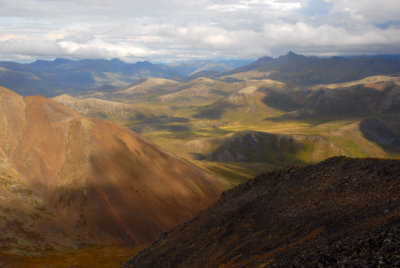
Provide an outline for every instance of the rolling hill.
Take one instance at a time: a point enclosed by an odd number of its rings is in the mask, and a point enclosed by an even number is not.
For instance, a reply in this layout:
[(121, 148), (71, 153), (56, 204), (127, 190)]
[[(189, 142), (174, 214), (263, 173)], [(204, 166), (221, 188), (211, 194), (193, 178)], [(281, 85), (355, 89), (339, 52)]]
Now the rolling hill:
[(153, 100), (165, 105), (172, 106), (201, 106), (213, 103), (216, 100), (222, 97), (226, 96), (240, 88), (240, 84), (236, 83), (228, 83), (216, 79), (200, 77), (186, 83), (182, 83), (175, 92), (164, 94), (160, 96), (155, 100)]
[(160, 107), (163, 106), (199, 106), (211, 103), (222, 96), (226, 96), (230, 93), (234, 92), (239, 87), (238, 83), (229, 83), (215, 79), (200, 77), (187, 82), (181, 82), (169, 79), (153, 78), (143, 79), (131, 85), (125, 89), (107, 92), (96, 92), (84, 95), (82, 96), (85, 98), (91, 97), (120, 102), (136, 104), (147, 103), (148, 105), (155, 104)]
[(325, 85), (313, 87), (310, 92), (304, 91), (301, 95), (297, 93), (297, 97), (303, 105), (296, 113), (298, 117), (305, 113), (309, 114), (306, 116), (330, 116), (374, 114), (383, 114), (398, 113), (400, 105), (400, 81), (398, 76), (388, 77), (376, 77), (376, 76), (360, 80), (356, 82), (332, 85)]
[(223, 119), (224, 115), (232, 117), (241, 118), (246, 112), (253, 115), (253, 118), (263, 114), (264, 118), (270, 119), (275, 117), (280, 120), (288, 119), (305, 120), (313, 118), (364, 116), (370, 116), (378, 114), (389, 114), (398, 113), (400, 108), (400, 80), (399, 76), (374, 76), (346, 83), (332, 84), (324, 84), (301, 88), (288, 85), (284, 83), (267, 79), (253, 80), (247, 80), (246, 84), (242, 83), (242, 85), (250, 85), (217, 100), (213, 103), (202, 107), (198, 117), (215, 118)]
[(23, 97), (5, 88), (0, 87), (0, 181), (2, 186), (0, 190), (0, 238), (1, 242), (0, 251), (2, 265), (5, 259), (2, 254), (31, 254), (45, 250), (57, 250), (80, 247), (87, 245), (128, 246), (138, 246), (153, 240), (165, 231), (193, 216), (200, 210), (205, 208), (215, 200), (226, 185), (202, 172), (198, 168), (145, 140), (135, 133), (119, 125), (93, 118), (87, 118), (51, 100), (39, 96)]
[(342, 157), (335, 157), (315, 165), (295, 167), (261, 175), (249, 181), (223, 193), (221, 198), (207, 210), (201, 212), (194, 218), (166, 233), (146, 249), (140, 252), (122, 267), (298, 267), (336, 267), (340, 266), (370, 267), (374, 266), (389, 267), (398, 266), (400, 257), (398, 251), (400, 239), (400, 200), (398, 196), (400, 192), (400, 160), (366, 159), (354, 159)]
[(95, 117), (117, 121), (123, 121), (132, 120), (138, 117), (140, 118), (143, 114), (149, 114), (153, 111), (144, 107), (140, 108), (125, 103), (117, 102), (96, 98), (86, 98), (80, 99), (67, 94), (62, 94), (51, 99), (61, 104), (74, 110), (83, 115), (91, 117)]

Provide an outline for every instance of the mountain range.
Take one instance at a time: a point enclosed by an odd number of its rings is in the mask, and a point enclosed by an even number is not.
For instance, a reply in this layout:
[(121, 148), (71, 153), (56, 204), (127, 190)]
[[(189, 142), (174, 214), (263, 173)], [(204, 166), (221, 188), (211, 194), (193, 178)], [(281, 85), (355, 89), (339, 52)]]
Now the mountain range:
[(6, 61), (0, 62), (0, 85), (14, 90), (18, 93), (24, 95), (31, 95), (56, 96), (64, 93), (77, 94), (93, 91), (107, 91), (125, 88), (145, 78), (166, 78), (181, 81), (195, 79), (199, 77), (217, 77), (229, 82), (233, 79), (243, 80), (244, 78), (269, 79), (280, 81), (288, 84), (297, 86), (345, 82), (356, 80), (369, 76), (375, 75), (400, 73), (400, 59), (394, 55), (381, 56), (339, 57), (326, 58), (308, 57), (289, 52), (285, 55), (275, 59), (270, 57), (263, 57), (252, 63), (248, 60), (195, 61), (171, 64), (154, 64), (147, 61), (132, 63), (126, 63), (118, 59), (107, 60), (99, 59), (71, 60), (58, 58), (52, 61), (42, 60), (24, 64)]
[(346, 82), (360, 79), (368, 76), (384, 74), (395, 74), (400, 72), (400, 61), (398, 57), (373, 57), (363, 56), (351, 58), (339, 57), (324, 58), (312, 57), (308, 57), (290, 52), (286, 54), (275, 59), (270, 57), (263, 57), (248, 65), (227, 72), (222, 75), (231, 75), (241, 73), (241, 76), (246, 75), (253, 77), (266, 78), (283, 82), (293, 85), (301, 86), (302, 85), (307, 86), (319, 84), (326, 84)]

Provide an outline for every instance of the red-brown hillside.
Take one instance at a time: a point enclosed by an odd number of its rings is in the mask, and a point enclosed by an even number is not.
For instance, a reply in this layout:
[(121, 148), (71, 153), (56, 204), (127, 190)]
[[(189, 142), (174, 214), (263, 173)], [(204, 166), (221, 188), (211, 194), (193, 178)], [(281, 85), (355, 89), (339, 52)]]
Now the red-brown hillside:
[(205, 208), (217, 198), (224, 186), (188, 163), (164, 151), (143, 139), (132, 131), (109, 122), (86, 118), (55, 102), (39, 96), (23, 97), (7, 89), (0, 87), (0, 184), (0, 236), (2, 250), (16, 249), (29, 250), (57, 245), (101, 244), (116, 245), (138, 245), (155, 239), (163, 232), (196, 214), (200, 210)]

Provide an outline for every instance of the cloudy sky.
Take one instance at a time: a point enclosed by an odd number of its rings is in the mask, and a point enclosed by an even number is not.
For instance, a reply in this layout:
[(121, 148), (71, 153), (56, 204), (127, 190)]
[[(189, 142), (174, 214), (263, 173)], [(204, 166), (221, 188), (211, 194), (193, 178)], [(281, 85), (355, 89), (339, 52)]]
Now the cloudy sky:
[(311, 55), (366, 54), (400, 54), (400, 0), (394, 0), (234, 0), (43, 0), (0, 0), (0, 60), (32, 61), (36, 59), (51, 59), (57, 57), (74, 58), (120, 58), (126, 61), (148, 60), (158, 62), (170, 62), (190, 59), (253, 58), (264, 56), (277, 56), (291, 51)]

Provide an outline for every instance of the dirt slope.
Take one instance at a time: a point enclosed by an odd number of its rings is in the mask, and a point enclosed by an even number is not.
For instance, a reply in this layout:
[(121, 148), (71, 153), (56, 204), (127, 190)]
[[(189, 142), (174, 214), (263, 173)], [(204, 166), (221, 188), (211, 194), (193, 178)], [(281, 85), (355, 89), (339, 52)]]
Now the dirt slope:
[(342, 267), (374, 267), (378, 264), (382, 267), (394, 267), (399, 264), (400, 218), (400, 160), (354, 159), (342, 157), (335, 157), (315, 165), (293, 168), (262, 175), (224, 193), (219, 201), (206, 211), (202, 211), (198, 216), (167, 233), (145, 250), (141, 252), (123, 267), (328, 267), (346, 265)]
[(0, 88), (0, 181), (3, 186), (0, 190), (0, 241), (8, 241), (2, 244), (3, 250), (12, 250), (17, 248), (28, 250), (31, 244), (37, 247), (77, 246), (81, 244), (138, 245), (155, 239), (163, 232), (193, 216), (213, 202), (224, 187), (217, 181), (207, 176), (193, 166), (146, 141), (132, 131), (109, 122), (86, 118), (55, 102), (38, 96), (24, 98), (5, 88)]

